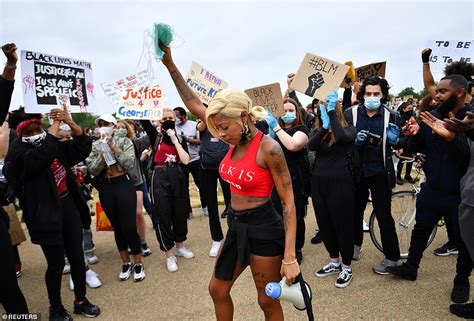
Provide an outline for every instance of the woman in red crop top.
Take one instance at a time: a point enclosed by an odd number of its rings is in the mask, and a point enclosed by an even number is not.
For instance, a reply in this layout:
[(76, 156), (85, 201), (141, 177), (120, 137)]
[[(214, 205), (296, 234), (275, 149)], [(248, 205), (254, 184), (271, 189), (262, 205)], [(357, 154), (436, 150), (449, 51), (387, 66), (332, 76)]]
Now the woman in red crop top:
[[(219, 167), (220, 176), (231, 184), (231, 208), (228, 215), (229, 229), (218, 256), (214, 273), (209, 285), (209, 290), (214, 303), (217, 320), (233, 320), (233, 306), (230, 291), (235, 281), (249, 264), (258, 293), (258, 302), (267, 320), (283, 320), (283, 312), (279, 301), (270, 299), (265, 293), (265, 287), (268, 282), (277, 282), (285, 275), (288, 284), (292, 283), (300, 272), (295, 253), (296, 218), (291, 179), (282, 149), (278, 143), (261, 133), (254, 125), (254, 120), (266, 118), (266, 112), (260, 107), (253, 107), (250, 98), (242, 92), (227, 90), (219, 91), (211, 101), (207, 110), (198, 97), (193, 94), (172, 59), (170, 48), (160, 45), (161, 49), (165, 52), (162, 62), (168, 70), (186, 107), (199, 118), (205, 120), (212, 135), (228, 143), (231, 147)], [(276, 187), (282, 203), (283, 218), (276, 213), (270, 200), (273, 183)]]

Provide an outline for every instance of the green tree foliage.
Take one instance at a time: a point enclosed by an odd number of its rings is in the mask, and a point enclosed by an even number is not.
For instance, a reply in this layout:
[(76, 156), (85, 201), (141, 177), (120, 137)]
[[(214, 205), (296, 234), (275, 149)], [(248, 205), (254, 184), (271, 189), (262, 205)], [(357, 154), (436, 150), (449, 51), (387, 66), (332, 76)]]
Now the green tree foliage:
[(92, 128), (96, 126), (95, 124), (95, 120), (98, 116), (88, 113), (75, 113), (71, 115), (73, 119), (82, 129), (88, 128), (86, 127)]
[(413, 87), (407, 87), (401, 91), (398, 95), (398, 96), (402, 98), (406, 96), (413, 96), (413, 98), (419, 99), (419, 93), (416, 92)]

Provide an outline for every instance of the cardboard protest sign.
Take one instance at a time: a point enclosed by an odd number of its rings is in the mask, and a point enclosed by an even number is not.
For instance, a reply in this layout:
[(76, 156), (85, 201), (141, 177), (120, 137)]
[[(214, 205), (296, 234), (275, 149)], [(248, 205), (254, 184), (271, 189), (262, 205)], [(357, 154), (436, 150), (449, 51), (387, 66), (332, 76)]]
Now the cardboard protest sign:
[(386, 62), (375, 62), (377, 63), (373, 63), (359, 67), (355, 69), (355, 74), (358, 81), (373, 76), (378, 76), (383, 78), (385, 77), (386, 67)]
[(159, 86), (149, 86), (149, 80), (147, 71), (141, 71), (136, 74), (130, 75), (122, 78), (116, 81), (103, 83), (102, 88), (116, 110), (118, 118), (127, 119), (160, 119), (162, 115), (162, 111), (164, 100), (164, 96), (163, 89)]
[(458, 40), (432, 40), (427, 42), (427, 48), (432, 48), (432, 53), (430, 57), (430, 68), (432, 72), (441, 73), (443, 72), (446, 65), (451, 63), (455, 61), (464, 61), (472, 63), (473, 61), (473, 45), (474, 45), (472, 40), (466, 40), (462, 41)]
[(81, 60), (22, 50), (21, 53), (21, 60), (22, 80), (25, 110), (28, 113), (47, 113), (53, 108), (60, 108), (59, 96), (63, 95), (68, 98), (68, 105), (72, 113), (85, 112), (96, 112), (91, 62), (81, 61)]
[(294, 89), (309, 96), (324, 100), (330, 92), (339, 87), (349, 68), (349, 66), (330, 60), (326, 58), (309, 53), (307, 53), (304, 58), (299, 68), (291, 85)]
[(203, 103), (208, 104), (218, 91), (227, 88), (228, 84), (223, 79), (219, 77), (207, 70), (197, 63), (193, 61), (188, 72), (186, 80), (187, 83), (196, 95), (200, 98)]
[(248, 89), (244, 91), (248, 95), (252, 101), (254, 106), (261, 106), (269, 109), (275, 117), (279, 117), (284, 115), (285, 113), (283, 106), (283, 97), (281, 92), (280, 83), (274, 83), (272, 84), (266, 85)]

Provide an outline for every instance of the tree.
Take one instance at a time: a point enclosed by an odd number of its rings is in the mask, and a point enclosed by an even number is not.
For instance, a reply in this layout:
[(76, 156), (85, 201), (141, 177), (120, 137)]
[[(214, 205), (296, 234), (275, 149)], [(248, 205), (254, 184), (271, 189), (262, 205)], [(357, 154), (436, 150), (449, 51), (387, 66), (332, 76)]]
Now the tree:
[(413, 87), (407, 87), (401, 91), (401, 92), (397, 95), (403, 99), (403, 97), (409, 96), (413, 96), (413, 98), (420, 99), (420, 97), (419, 93), (416, 92)]
[(73, 119), (82, 129), (88, 128), (86, 127), (93, 128), (95, 125), (95, 119), (98, 117), (94, 115), (89, 113), (75, 113), (71, 115)]

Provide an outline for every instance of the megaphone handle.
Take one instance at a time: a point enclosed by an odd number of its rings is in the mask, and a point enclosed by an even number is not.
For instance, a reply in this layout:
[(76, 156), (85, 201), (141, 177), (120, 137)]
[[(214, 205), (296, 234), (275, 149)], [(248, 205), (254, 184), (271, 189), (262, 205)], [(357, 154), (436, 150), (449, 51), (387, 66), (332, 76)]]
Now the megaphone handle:
[(300, 284), (301, 290), (306, 307), (306, 311), (308, 316), (308, 320), (310, 321), (314, 321), (314, 317), (312, 307), (311, 299), (307, 290), (306, 283), (303, 277), (301, 272), (297, 277), (296, 279)]

